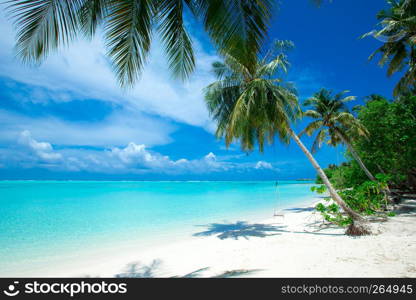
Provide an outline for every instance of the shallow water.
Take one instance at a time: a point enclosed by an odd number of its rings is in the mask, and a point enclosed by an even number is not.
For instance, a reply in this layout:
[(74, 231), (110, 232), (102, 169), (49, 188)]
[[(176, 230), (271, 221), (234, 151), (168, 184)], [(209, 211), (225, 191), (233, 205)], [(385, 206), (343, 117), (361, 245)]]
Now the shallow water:
[(134, 241), (138, 245), (151, 245), (151, 241), (168, 239), (172, 232), (188, 235), (199, 230), (197, 226), (222, 221), (250, 220), (255, 217), (271, 217), (275, 209), (297, 206), (315, 196), (310, 190), (312, 182), (280, 181), (277, 188), (275, 182), (148, 182), (92, 181), (0, 181), (0, 275), (19, 274), (18, 269), (30, 268), (56, 262), (67, 257), (76, 258), (86, 252)]

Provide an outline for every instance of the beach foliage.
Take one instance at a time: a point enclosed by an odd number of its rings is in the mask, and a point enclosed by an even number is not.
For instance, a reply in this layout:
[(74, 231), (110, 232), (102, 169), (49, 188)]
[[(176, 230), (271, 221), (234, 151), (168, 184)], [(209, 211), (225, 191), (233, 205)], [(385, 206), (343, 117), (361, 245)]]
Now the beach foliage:
[[(396, 98), (393, 102), (379, 96), (372, 96), (368, 97), (365, 105), (359, 106), (355, 108), (361, 121), (368, 130), (371, 138), (367, 139), (358, 139), (353, 142), (354, 147), (360, 155), (369, 169), (376, 173), (382, 173), (392, 177), (389, 181), (390, 185), (399, 188), (416, 190), (416, 93), (409, 93)], [(356, 168), (356, 164), (352, 164), (352, 168)]]
[(341, 213), (340, 207), (335, 203), (328, 204), (326, 205), (322, 203), (318, 203), (316, 206), (316, 210), (321, 213), (325, 221), (342, 227), (346, 227), (352, 223), (352, 219), (348, 216), (345, 216), (345, 215)]
[(339, 192), (351, 208), (358, 212), (366, 215), (370, 215), (381, 211), (386, 209), (387, 205), (385, 195), (383, 192), (387, 186), (387, 178), (382, 174), (376, 174), (377, 181), (366, 181), (349, 189), (345, 189)]
[[(386, 191), (393, 188), (403, 190), (416, 191), (416, 94), (405, 93), (391, 101), (377, 95), (372, 95), (366, 98), (365, 104), (353, 108), (357, 113), (357, 117), (368, 131), (368, 137), (358, 137), (351, 142), (368, 168), (375, 174), (376, 181), (369, 181), (366, 175), (347, 150), (346, 155), (347, 161), (338, 166), (332, 165), (325, 169), (325, 173), (337, 189), (348, 206), (361, 214), (368, 215), (385, 212), (387, 216), (393, 216), (392, 212), (388, 212), (389, 202), (386, 196)], [(316, 209), (321, 212), (325, 219), (334, 223), (341, 224), (338, 213), (333, 207), (320, 206)], [(326, 192), (319, 188), (312, 189), (321, 193)], [(317, 177), (317, 183), (322, 184), (321, 178)]]
[[(386, 210), (387, 206), (386, 198), (384, 192), (387, 186), (387, 182), (389, 178), (382, 174), (376, 174), (377, 181), (368, 180), (352, 187), (341, 190), (339, 192), (341, 196), (350, 208), (363, 215), (372, 215), (376, 213), (382, 213)], [(341, 226), (346, 226), (351, 224), (351, 218), (342, 213), (339, 206), (335, 203), (333, 203), (329, 197), (325, 197), (325, 200), (329, 203), (323, 203), (321, 202), (316, 205), (316, 210), (321, 213), (324, 219), (329, 222)], [(324, 194), (326, 190), (324, 185), (313, 187), (312, 191), (315, 191), (320, 194)]]
[[(376, 95), (368, 96), (364, 105), (356, 106), (355, 110), (358, 114), (358, 118), (369, 132), (369, 138), (358, 138), (353, 141), (353, 145), (368, 168), (376, 174), (383, 174), (388, 180), (389, 186), (402, 189), (407, 189), (416, 190), (416, 95), (407, 94), (390, 101), (383, 97)], [(364, 173), (354, 160), (350, 160), (338, 166), (332, 165), (325, 169), (326, 174), (338, 189), (350, 188), (367, 180)], [(346, 155), (348, 159), (352, 157), (347, 149)], [(316, 183), (322, 183), (319, 177)]]

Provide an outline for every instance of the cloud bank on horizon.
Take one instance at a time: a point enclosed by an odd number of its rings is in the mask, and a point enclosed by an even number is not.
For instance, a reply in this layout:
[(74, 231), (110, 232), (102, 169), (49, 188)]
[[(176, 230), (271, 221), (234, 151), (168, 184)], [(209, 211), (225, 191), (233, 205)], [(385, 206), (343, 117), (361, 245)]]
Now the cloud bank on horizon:
[(231, 171), (246, 172), (255, 169), (279, 170), (266, 161), (251, 162), (230, 162), (226, 160), (230, 157), (218, 157), (212, 152), (209, 153), (198, 159), (191, 159), (183, 158), (175, 160), (171, 159), (170, 157), (148, 149), (144, 144), (138, 144), (131, 142), (124, 147), (114, 147), (96, 150), (97, 149), (73, 149), (69, 148), (55, 149), (49, 142), (39, 141), (34, 138), (29, 130), (24, 130), (19, 135), (16, 146), (7, 150), (3, 149), (0, 153), (0, 157), (8, 158), (8, 164), (15, 167), (30, 168), (45, 168), (52, 171), (75, 172), (84, 171), (111, 174), (133, 174), (162, 173), (174, 175), (183, 174), (200, 174)]
[[(278, 168), (267, 162), (232, 154), (227, 156), (218, 142), (214, 147), (198, 157), (193, 152), (190, 159), (185, 152), (177, 160), (151, 149), (165, 144), (175, 149), (177, 143), (172, 135), (184, 126), (204, 131), (214, 140), (215, 124), (211, 121), (203, 101), (202, 89), (215, 79), (210, 71), (212, 62), (219, 59), (207, 44), (194, 38), (197, 61), (196, 70), (189, 81), (185, 83), (172, 79), (159, 43), (153, 45), (149, 62), (146, 66), (139, 82), (132, 90), (122, 90), (117, 83), (105, 55), (105, 51), (99, 35), (91, 41), (79, 40), (68, 48), (52, 55), (41, 66), (26, 66), (17, 60), (13, 51), (14, 33), (11, 24), (1, 14), (0, 23), (2, 34), (0, 41), (0, 84), (2, 88), (0, 111), (0, 168), (2, 176), (7, 178), (7, 169), (43, 169), (54, 172), (80, 172), (114, 174), (200, 174), (234, 172), (258, 172), (263, 170), (278, 172)], [(219, 157), (215, 152), (223, 152)], [(85, 107), (89, 102), (92, 107)], [(205, 141), (194, 141), (201, 144)]]

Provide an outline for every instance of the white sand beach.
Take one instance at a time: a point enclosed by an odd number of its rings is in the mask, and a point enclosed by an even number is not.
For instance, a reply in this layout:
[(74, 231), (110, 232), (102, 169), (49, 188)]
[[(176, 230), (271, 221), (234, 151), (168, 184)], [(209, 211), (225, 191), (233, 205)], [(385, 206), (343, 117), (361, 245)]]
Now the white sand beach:
[(256, 223), (243, 223), (231, 225), (224, 224), (206, 230), (212, 230), (217, 233), (210, 236), (208, 231), (203, 235), (146, 250), (122, 254), (118, 253), (110, 257), (97, 258), (95, 262), (90, 262), (81, 269), (60, 271), (50, 269), (51, 275), (70, 276), (89, 276), (110, 277), (120, 274), (126, 276), (169, 277), (173, 276), (210, 277), (222, 275), (248, 277), (416, 277), (416, 214), (404, 213), (391, 218), (386, 222), (371, 224), (374, 235), (361, 237), (351, 237), (344, 235), (344, 229), (323, 226), (321, 217), (313, 209), (314, 204), (300, 208), (284, 210), (284, 216), (278, 216)]

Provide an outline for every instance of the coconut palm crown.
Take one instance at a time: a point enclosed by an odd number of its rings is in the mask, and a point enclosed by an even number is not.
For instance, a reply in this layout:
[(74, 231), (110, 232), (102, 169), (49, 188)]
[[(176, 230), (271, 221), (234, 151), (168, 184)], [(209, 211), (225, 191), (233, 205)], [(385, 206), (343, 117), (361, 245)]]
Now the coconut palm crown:
[(310, 136), (316, 132), (317, 133), (311, 149), (313, 154), (320, 147), (325, 140), (329, 145), (336, 146), (341, 143), (346, 145), (353, 157), (370, 180), (376, 180), (370, 171), (369, 171), (352, 145), (352, 141), (359, 137), (368, 137), (368, 132), (364, 125), (350, 113), (345, 103), (356, 99), (354, 96), (343, 97), (349, 91), (344, 91), (335, 95), (334, 96), (330, 90), (322, 89), (317, 93), (303, 103), (306, 106), (311, 108), (304, 112), (304, 116), (310, 117), (315, 120), (308, 124), (306, 128), (302, 131), (300, 135), (306, 134)]
[[(245, 53), (235, 53), (226, 55), (223, 62), (215, 62), (212, 69), (218, 80), (208, 86), (205, 90), (205, 99), (209, 112), (218, 125), (216, 133), (218, 137), (224, 137), (227, 147), (235, 140), (239, 140), (243, 150), (249, 151), (253, 150), (257, 142), (260, 151), (263, 151), (265, 142), (273, 143), (276, 134), (283, 142), (288, 142), (289, 138), (287, 130), (291, 121), (295, 120), (299, 114), (298, 104), (294, 89), (274, 75), (285, 73), (289, 65), (285, 52), (294, 45), (288, 41), (278, 41), (274, 43), (274, 48), (253, 64), (245, 58)], [(246, 51), (240, 48), (239, 52)]]
[(326, 89), (322, 89), (312, 97), (306, 100), (303, 105), (310, 108), (303, 113), (303, 115), (314, 119), (300, 134), (301, 135), (306, 134), (310, 136), (317, 132), (316, 136), (312, 145), (311, 151), (314, 153), (320, 148), (325, 141), (331, 146), (335, 146), (346, 141), (350, 142), (354, 137), (361, 136), (368, 136), (368, 132), (358, 119), (357, 119), (350, 113), (346, 104), (347, 102), (355, 100), (356, 96), (343, 96), (349, 91), (344, 91), (340, 93), (333, 95), (332, 91)]

